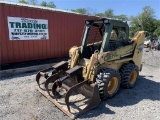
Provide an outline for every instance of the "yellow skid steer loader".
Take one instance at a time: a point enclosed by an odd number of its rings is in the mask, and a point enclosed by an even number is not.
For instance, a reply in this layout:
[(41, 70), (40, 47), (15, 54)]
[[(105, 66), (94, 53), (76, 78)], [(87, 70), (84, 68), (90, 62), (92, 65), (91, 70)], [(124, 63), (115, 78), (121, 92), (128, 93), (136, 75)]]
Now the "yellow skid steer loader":
[(98, 106), (101, 100), (111, 98), (118, 92), (120, 85), (126, 88), (133, 88), (139, 75), (139, 71), (141, 71), (142, 67), (141, 60), (142, 62), (142, 55), (145, 36), (145, 31), (140, 31), (136, 32), (133, 38), (129, 40), (129, 28), (127, 23), (122, 21), (104, 18), (99, 20), (85, 20), (85, 28), (82, 40), (82, 44), (80, 47), (74, 46), (69, 50), (70, 61), (62, 61), (50, 67), (39, 72), (36, 77), (36, 81), (38, 85), (37, 89), (52, 102), (60, 109), (71, 118), (74, 119), (83, 113)]

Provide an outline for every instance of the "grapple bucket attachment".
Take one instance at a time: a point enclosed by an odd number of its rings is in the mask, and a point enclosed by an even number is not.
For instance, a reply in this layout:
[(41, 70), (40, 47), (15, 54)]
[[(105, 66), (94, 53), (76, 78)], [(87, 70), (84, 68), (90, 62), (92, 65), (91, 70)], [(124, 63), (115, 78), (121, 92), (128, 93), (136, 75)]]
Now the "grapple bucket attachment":
[[(100, 102), (99, 90), (97, 85), (93, 83), (90, 82), (90, 80), (86, 80), (82, 79), (84, 77), (80, 77), (80, 73), (82, 72), (82, 67), (80, 66), (75, 66), (75, 67), (66, 71), (65, 72), (63, 76), (58, 75), (60, 74), (55, 74), (47, 78), (46, 82), (41, 84), (45, 84), (43, 85), (45, 86), (41, 85), (46, 88), (39, 88), (41, 87), (37, 86), (37, 89), (46, 97), (52, 102), (60, 109), (71, 118), (74, 119), (80, 115), (81, 114), (85, 112), (98, 106)], [(49, 81), (53, 81), (52, 88), (53, 89), (48, 89), (48, 85)], [(80, 79), (76, 78), (79, 76)]]
[[(60, 89), (62, 90), (57, 92), (61, 92), (63, 93), (58, 93), (61, 94), (58, 98), (53, 95), (51, 90), (49, 90), (50, 93), (48, 94), (46, 90), (42, 89), (37, 86), (37, 90), (38, 90), (53, 103), (61, 110), (66, 114), (72, 119), (74, 119), (85, 112), (98, 106), (101, 100), (100, 101), (98, 86), (95, 84), (94, 83), (90, 84), (89, 85), (88, 80), (85, 80), (71, 87), (63, 83), (62, 84)], [(76, 89), (81, 89), (80, 91), (85, 89), (87, 89), (83, 87), (89, 87), (91, 91), (90, 92), (91, 96), (88, 95), (86, 96), (82, 94), (78, 93), (77, 94), (74, 92), (78, 90)], [(65, 91), (66, 89), (66, 91), (64, 94), (63, 92)]]

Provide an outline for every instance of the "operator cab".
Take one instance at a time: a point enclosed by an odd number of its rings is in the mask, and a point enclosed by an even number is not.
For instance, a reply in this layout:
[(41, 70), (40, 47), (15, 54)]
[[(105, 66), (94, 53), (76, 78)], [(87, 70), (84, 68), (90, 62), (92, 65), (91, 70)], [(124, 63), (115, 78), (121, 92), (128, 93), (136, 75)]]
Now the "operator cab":
[(129, 29), (128, 24), (122, 21), (110, 19), (102, 18), (104, 19), (96, 20), (86, 20), (86, 25), (84, 34), (82, 42), (81, 51), (81, 58), (85, 58), (90, 59), (90, 58), (94, 52), (102, 52), (113, 51), (118, 48), (122, 46), (124, 45), (122, 44), (128, 43), (129, 39)]

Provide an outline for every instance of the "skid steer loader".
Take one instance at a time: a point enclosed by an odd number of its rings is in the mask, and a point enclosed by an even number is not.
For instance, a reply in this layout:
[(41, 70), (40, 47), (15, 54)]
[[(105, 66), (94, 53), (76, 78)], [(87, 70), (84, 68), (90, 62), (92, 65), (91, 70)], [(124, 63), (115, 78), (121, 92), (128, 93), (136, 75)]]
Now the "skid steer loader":
[(129, 40), (129, 28), (127, 23), (122, 21), (104, 18), (97, 20), (86, 20), (84, 33), (82, 39), (82, 44), (80, 47), (74, 46), (69, 50), (70, 61), (62, 61), (48, 68), (41, 71), (36, 75), (37, 89), (60, 109), (71, 118), (74, 119), (83, 113), (89, 110), (98, 106), (101, 100), (106, 99), (112, 98), (116, 94), (121, 84), (125, 88), (133, 88), (139, 75), (139, 72), (142, 68), (142, 63), (141, 65), (143, 46), (145, 37), (145, 31), (140, 31), (136, 32), (133, 38)]

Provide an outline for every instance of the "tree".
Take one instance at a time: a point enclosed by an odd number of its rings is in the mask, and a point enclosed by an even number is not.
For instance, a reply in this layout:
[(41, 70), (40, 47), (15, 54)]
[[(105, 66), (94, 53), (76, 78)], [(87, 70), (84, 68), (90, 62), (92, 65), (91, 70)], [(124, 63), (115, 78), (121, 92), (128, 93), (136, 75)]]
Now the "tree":
[(77, 12), (83, 14), (88, 14), (88, 11), (84, 8), (79, 8), (75, 10), (74, 9), (70, 11), (74, 12)]
[(156, 23), (156, 21), (154, 13), (155, 13), (153, 9), (149, 6), (145, 6), (142, 11), (142, 13), (134, 17), (131, 17), (130, 20), (131, 20), (130, 25), (130, 34), (132, 37), (133, 33), (134, 33), (139, 30), (147, 31), (151, 34), (150, 35), (154, 33), (154, 32), (157, 27), (155, 23)]
[(17, 1), (20, 3), (27, 4), (29, 3), (25, 0), (21, 0)]
[(44, 1), (42, 1), (40, 5), (44, 7), (56, 8), (55, 4), (53, 3), (55, 2), (50, 2), (48, 3)]
[(145, 6), (143, 9), (143, 12), (138, 16), (139, 18), (140, 23), (142, 28), (142, 30), (149, 31), (147, 32), (153, 33), (155, 30), (155, 26), (156, 28), (155, 23), (155, 17), (154, 19), (155, 15), (153, 14), (155, 14), (154, 10), (149, 6)]
[(123, 14), (119, 15), (114, 15), (114, 10), (110, 9), (107, 10), (103, 13), (99, 13), (95, 14), (96, 16), (105, 17), (117, 19), (124, 21), (127, 21), (128, 19), (128, 17), (127, 16)]
[(104, 16), (110, 18), (114, 18), (114, 14), (112, 9), (109, 9), (104, 12)]
[(160, 25), (155, 31), (156, 36), (159, 37), (160, 35)]
[(36, 0), (28, 0), (28, 3), (32, 5), (37, 5), (38, 3), (38, 1)]
[(54, 8), (56, 8), (56, 4), (55, 6), (54, 2), (49, 2), (48, 4), (47, 2), (47, 7)]
[(128, 19), (128, 17), (126, 15), (122, 14), (114, 17), (116, 18), (123, 21), (127, 21)]
[(137, 15), (136, 17), (132, 16), (130, 18), (131, 22), (130, 20), (130, 36), (132, 37), (137, 31), (141, 30), (141, 28)]
[(96, 13), (95, 16), (104, 17), (104, 14), (102, 13)]
[(158, 38), (159, 36), (160, 38), (160, 20), (156, 20), (155, 23), (156, 28), (154, 32)]
[(42, 1), (40, 5), (44, 7), (48, 6), (47, 5), (47, 2), (43, 1)]

